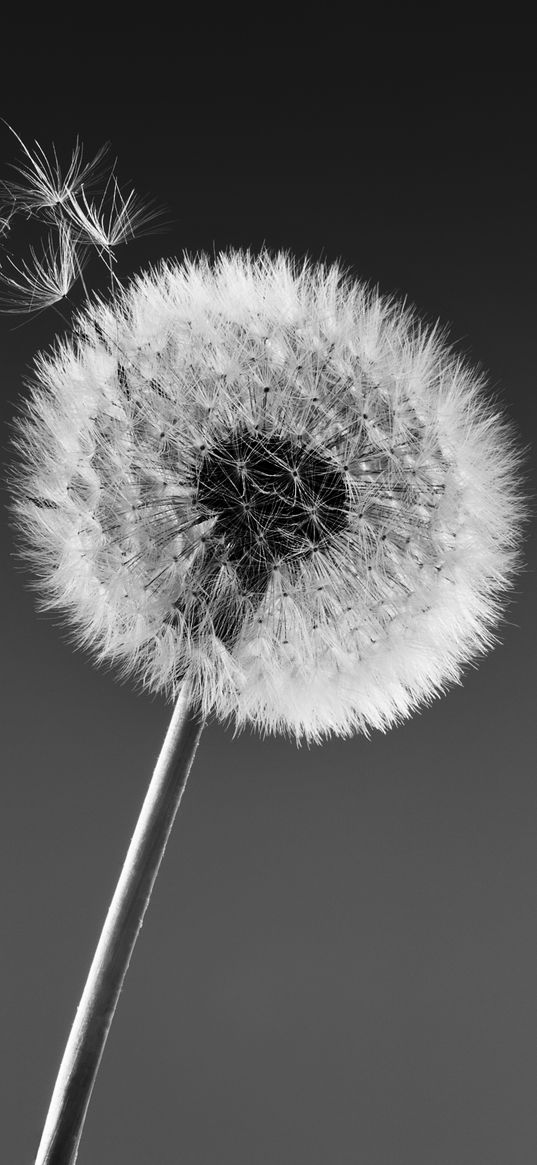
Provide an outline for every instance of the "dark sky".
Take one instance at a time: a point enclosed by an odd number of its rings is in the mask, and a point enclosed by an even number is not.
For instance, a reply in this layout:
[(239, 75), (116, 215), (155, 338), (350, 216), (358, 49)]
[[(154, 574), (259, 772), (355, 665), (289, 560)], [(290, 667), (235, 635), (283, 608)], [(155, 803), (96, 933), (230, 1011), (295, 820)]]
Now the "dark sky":
[[(237, 737), (216, 723), (206, 728), (113, 1025), (87, 1119), (78, 1165), (471, 1165), (533, 1165), (537, 1155), (537, 792), (530, 761), (535, 752), (535, 538), (527, 538), (526, 561), (501, 630), (502, 645), (466, 674), (464, 683), (392, 732), (299, 748), (282, 738)], [(281, 248), (342, 264), (386, 293), (406, 295), (426, 319), (447, 322), (458, 350), (489, 371), (490, 385), (527, 446), (535, 430), (535, 90), (515, 58), (390, 75), (361, 74), (345, 91), (298, 87), (274, 100), (275, 79), (262, 68), (256, 85), (236, 75), (198, 87), (182, 76), (160, 89), (156, 62), (152, 86), (138, 68), (91, 90), (87, 68), (76, 85), (29, 83), (2, 95), (3, 115), (24, 139), (68, 154), (78, 133), (90, 154), (110, 138), (122, 180), (167, 205), (172, 224), (167, 233), (134, 242), (120, 258), (124, 276), (159, 257), (236, 246)], [(58, 619), (36, 613), (33, 595), (13, 559), (13, 536), (3, 510), (1, 575), (3, 752), (0, 822), (2, 1056), (0, 1060), (2, 1160), (29, 1164), (36, 1150), (62, 1048), (170, 711), (161, 699), (140, 695), (72, 649)], [(33, 354), (51, 341), (59, 325), (52, 312), (27, 322), (1, 317), (3, 449)], [(17, 145), (0, 124), (2, 177)]]

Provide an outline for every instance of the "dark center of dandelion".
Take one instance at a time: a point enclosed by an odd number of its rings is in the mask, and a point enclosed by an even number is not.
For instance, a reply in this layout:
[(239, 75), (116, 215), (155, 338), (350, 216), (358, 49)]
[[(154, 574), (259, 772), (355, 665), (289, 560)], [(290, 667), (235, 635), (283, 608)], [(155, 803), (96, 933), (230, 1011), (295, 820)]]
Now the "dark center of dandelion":
[(203, 513), (217, 518), (211, 532), (211, 540), (224, 544), (229, 558), (234, 564), (243, 589), (257, 597), (264, 591), (270, 571), (280, 562), (289, 563), (327, 545), (330, 539), (347, 525), (348, 499), (344, 478), (339, 468), (319, 451), (302, 445), (298, 440), (276, 434), (253, 433), (243, 425), (222, 438), (204, 453), (196, 474), (197, 502)]

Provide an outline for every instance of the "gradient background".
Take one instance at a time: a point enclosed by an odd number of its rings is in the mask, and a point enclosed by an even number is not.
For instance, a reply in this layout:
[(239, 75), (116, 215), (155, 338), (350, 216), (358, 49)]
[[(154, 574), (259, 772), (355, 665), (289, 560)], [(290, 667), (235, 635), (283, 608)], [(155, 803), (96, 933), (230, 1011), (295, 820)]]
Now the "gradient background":
[[(535, 752), (535, 539), (528, 538), (525, 565), (501, 630), (503, 643), (442, 700), (390, 733), (308, 747), (207, 726), (109, 1038), (85, 1128), (78, 1165), (533, 1165), (537, 1155), (537, 793), (531, 757)], [(427, 319), (445, 321), (458, 348), (490, 371), (490, 384), (528, 445), (535, 431), (535, 129), (533, 84), (515, 57), (473, 59), (383, 76), (379, 85), (362, 68), (346, 93), (298, 89), (276, 105), (273, 88), (285, 56), (246, 80), (236, 73), (196, 88), (178, 67), (176, 81), (161, 89), (155, 59), (151, 86), (137, 64), (118, 75), (118, 49), (90, 66), (105, 79), (96, 91), (82, 57), (77, 76), (31, 80), (3, 96), (3, 115), (24, 138), (68, 154), (78, 132), (90, 155), (109, 137), (118, 156), (118, 178), (167, 204), (173, 222), (169, 233), (137, 241), (120, 254), (123, 276), (159, 256), (234, 246), (284, 248), (319, 259), (339, 259), (384, 292), (406, 294)], [(32, 1162), (62, 1049), (170, 710), (161, 700), (137, 694), (72, 650), (57, 619), (36, 614), (33, 596), (13, 559), (13, 535), (3, 514), (1, 579), (3, 754), (0, 825), (1, 947), (0, 1155), (7, 1165)], [(34, 351), (52, 341), (58, 322), (52, 311), (28, 322), (2, 317), (3, 454), (7, 455), (9, 426)], [(16, 160), (16, 142), (0, 125), (1, 159)], [(95, 287), (102, 278), (96, 259), (87, 274)]]

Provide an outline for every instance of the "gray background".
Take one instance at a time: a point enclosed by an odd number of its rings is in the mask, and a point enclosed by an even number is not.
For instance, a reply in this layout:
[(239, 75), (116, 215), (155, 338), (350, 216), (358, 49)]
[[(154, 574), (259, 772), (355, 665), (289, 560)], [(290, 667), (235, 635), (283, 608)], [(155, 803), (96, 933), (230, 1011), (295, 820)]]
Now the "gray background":
[[(537, 798), (534, 775), (535, 539), (528, 539), (525, 564), (501, 631), (503, 643), (442, 700), (391, 733), (308, 747), (207, 726), (108, 1042), (81, 1144), (79, 1165), (436, 1165), (532, 1165), (536, 1157)], [(4, 95), (3, 113), (22, 136), (68, 153), (78, 132), (91, 154), (108, 137), (119, 157), (118, 177), (167, 204), (174, 222), (167, 234), (137, 242), (123, 252), (119, 269), (125, 276), (151, 259), (180, 252), (263, 245), (344, 263), (385, 292), (407, 295), (427, 319), (447, 321), (459, 350), (490, 371), (490, 383), (527, 445), (535, 432), (534, 141), (533, 87), (515, 55), (383, 74), (381, 82), (359, 69), (345, 93), (298, 88), (278, 105), (273, 94), (281, 63), (198, 87), (182, 75), (165, 89), (145, 84), (142, 61), (121, 73), (113, 52), (41, 88), (38, 79)], [(13, 536), (4, 517), (1, 575), (3, 756), (0, 827), (2, 1053), (0, 1057), (1, 1155), (8, 1165), (32, 1162), (65, 1038), (170, 711), (160, 699), (137, 694), (72, 650), (58, 619), (36, 614), (32, 595), (13, 559)], [(48, 313), (28, 323), (1, 318), (4, 456), (13, 413), (33, 354), (52, 339), (59, 322)], [(10, 133), (0, 125), (0, 150), (5, 163), (17, 153)], [(89, 82), (96, 70), (104, 80), (96, 93)]]

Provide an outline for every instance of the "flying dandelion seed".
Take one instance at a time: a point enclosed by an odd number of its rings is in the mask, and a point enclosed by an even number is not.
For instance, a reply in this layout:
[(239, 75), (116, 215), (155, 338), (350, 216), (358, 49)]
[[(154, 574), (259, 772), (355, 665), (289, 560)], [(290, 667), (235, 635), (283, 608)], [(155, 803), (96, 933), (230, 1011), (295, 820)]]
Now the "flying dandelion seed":
[[(112, 1017), (204, 723), (210, 715), (265, 732), (284, 732), (298, 742), (389, 729), (460, 678), (463, 666), (491, 647), (516, 566), (525, 507), (519, 487), (520, 456), (509, 425), (486, 400), (485, 379), (451, 350), (440, 328), (426, 328), (411, 310), (357, 282), (338, 267), (296, 261), (290, 255), (231, 251), (216, 257), (163, 263), (121, 288), (115, 276), (111, 301), (96, 297), (75, 317), (72, 336), (36, 358), (32, 391), (15, 424), (15, 459), (10, 476), (12, 508), (43, 608), (64, 611), (75, 642), (148, 689), (175, 700), (173, 716), (100, 939), (57, 1079), (35, 1165), (72, 1165)], [(82, 185), (82, 154), (76, 151), (67, 178), (37, 148), (24, 190), (12, 190), (28, 210), (55, 194), (56, 225), (105, 254), (148, 221), (133, 192), (124, 199), (114, 181), (112, 203), (89, 203)], [(34, 269), (19, 267), (16, 295), (30, 307), (69, 282), (59, 260), (45, 267), (33, 253)]]
[(70, 196), (64, 207), (64, 211), (72, 225), (73, 229), (78, 229), (82, 237), (104, 252), (110, 254), (119, 246), (144, 233), (151, 233), (149, 226), (161, 218), (162, 212), (151, 203), (143, 199), (132, 189), (127, 196), (123, 195), (115, 178), (110, 178), (99, 204), (89, 201), (85, 190), (81, 190), (79, 197)]
[(48, 158), (42, 146), (36, 142), (34, 150), (29, 149), (12, 127), (8, 126), (20, 145), (25, 159), (12, 167), (22, 180), (6, 180), (0, 183), (4, 196), (17, 211), (26, 215), (49, 216), (49, 212), (55, 213), (71, 199), (89, 187), (97, 186), (106, 170), (103, 163), (109, 152), (109, 142), (101, 147), (90, 162), (83, 162), (83, 147), (77, 138), (67, 171), (64, 175), (54, 146), (52, 160)]
[(60, 302), (68, 296), (74, 284), (81, 276), (88, 259), (88, 248), (79, 246), (68, 223), (62, 221), (56, 231), (50, 231), (39, 256), (35, 248), (30, 248), (29, 259), (18, 263), (9, 256), (3, 262), (4, 269), (0, 271), (0, 310), (12, 314), (25, 314), (44, 310)]
[[(67, 300), (74, 285), (81, 277), (93, 247), (108, 268), (114, 288), (118, 282), (113, 270), (116, 248), (144, 234), (153, 233), (163, 225), (163, 210), (152, 200), (143, 199), (133, 190), (124, 196), (113, 171), (108, 174), (103, 163), (109, 151), (109, 143), (99, 149), (91, 161), (85, 163), (83, 147), (77, 138), (67, 170), (64, 174), (54, 146), (52, 161), (48, 158), (42, 146), (36, 142), (34, 151), (26, 147), (15, 130), (8, 126), (22, 148), (25, 161), (13, 167), (23, 181), (8, 180), (0, 183), (0, 243), (8, 238), (14, 219), (21, 215), (27, 220), (34, 218), (49, 225), (47, 237), (42, 241), (41, 254), (32, 246), (26, 259), (17, 260), (6, 250), (0, 264), (0, 310), (11, 314), (38, 312)], [(94, 196), (105, 177), (104, 188), (97, 201)]]

